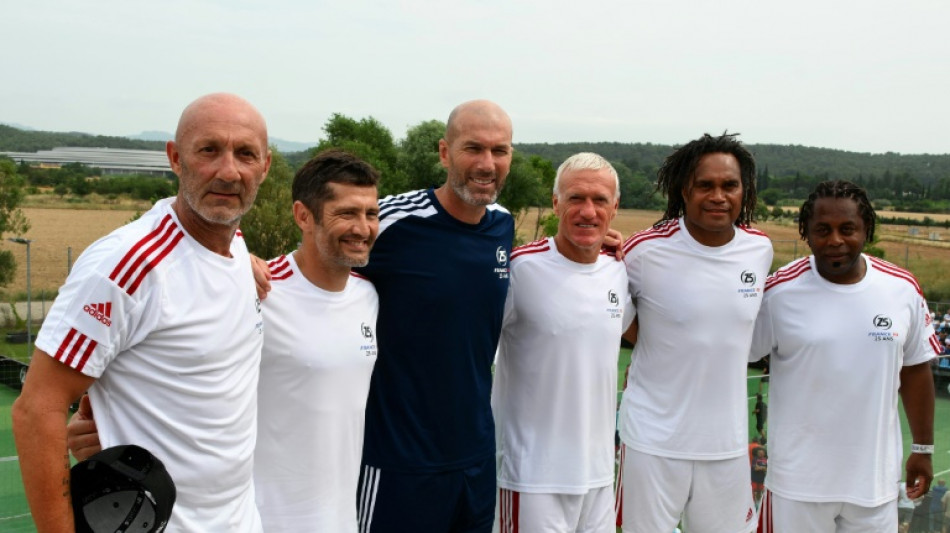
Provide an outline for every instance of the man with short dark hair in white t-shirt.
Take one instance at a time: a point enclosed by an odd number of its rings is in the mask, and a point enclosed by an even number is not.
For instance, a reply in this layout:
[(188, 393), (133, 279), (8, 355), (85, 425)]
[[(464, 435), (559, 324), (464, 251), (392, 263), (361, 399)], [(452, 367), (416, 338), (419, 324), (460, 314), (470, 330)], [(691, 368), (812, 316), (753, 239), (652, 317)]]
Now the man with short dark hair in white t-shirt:
[(619, 206), (618, 174), (606, 160), (596, 154), (582, 153), (569, 157), (557, 170), (552, 201), (560, 222), (557, 235), (516, 248), (511, 255), (511, 280), (506, 301), (491, 401), (496, 423), (499, 497), (497, 531), (613, 533), (614, 437), (618, 351), (621, 335), (634, 320), (624, 264), (601, 251), (603, 240)]
[(179, 196), (160, 201), (139, 219), (97, 241), (81, 254), (41, 328), (23, 390), (13, 407), (14, 431), (26, 494), (39, 531), (72, 532), (74, 527), (70, 498), (66, 424), (68, 408), (88, 389), (103, 448), (130, 443), (145, 447), (163, 462), (177, 487), (177, 498), (166, 532), (223, 531), (255, 533), (262, 530), (252, 484), (252, 457), (256, 431), (257, 385), (263, 329), (247, 248), (237, 231), (241, 217), (250, 208), (272, 162), (264, 119), (250, 103), (231, 94), (211, 94), (194, 101), (182, 113), (174, 139), (165, 146), (172, 170), (180, 177)]
[(762, 232), (749, 228), (756, 204), (754, 158), (732, 135), (706, 136), (686, 144), (668, 157), (658, 174), (658, 190), (667, 195), (667, 209), (659, 223), (627, 239), (624, 248), (630, 290), (637, 311), (638, 331), (620, 411), (622, 493), (617, 497), (624, 533), (653, 533), (671, 531), (682, 518), (691, 533), (745, 533), (755, 528), (747, 444), (746, 357), (761, 299), (761, 292), (772, 258), (772, 244)]
[(266, 328), (259, 381), (258, 436), (254, 467), (256, 497), (264, 528), (269, 533), (293, 532), (302, 530), (357, 533), (357, 514), (353, 499), (359, 475), (364, 429), (364, 416), (371, 375), (377, 358), (376, 325), (378, 302), (376, 290), (368, 280), (351, 272), (351, 268), (365, 265), (379, 229), (377, 193), (378, 173), (367, 162), (341, 150), (327, 150), (310, 160), (296, 173), (292, 187), (293, 217), (303, 236), (298, 250), (270, 261), (271, 290), (262, 307)]
[(767, 489), (760, 511), (760, 532), (889, 533), (898, 529), (897, 484), (901, 477), (902, 443), (897, 405), (900, 394), (914, 440), (906, 466), (906, 492), (911, 500), (927, 493), (932, 477), (934, 386), (929, 363), (940, 350), (921, 288), (911, 273), (890, 263), (861, 253), (873, 236), (876, 216), (864, 189), (847, 181), (821, 182), (800, 209), (799, 232), (813, 254), (790, 263), (769, 276), (751, 350), (752, 361), (770, 355), (770, 462), (765, 484)]

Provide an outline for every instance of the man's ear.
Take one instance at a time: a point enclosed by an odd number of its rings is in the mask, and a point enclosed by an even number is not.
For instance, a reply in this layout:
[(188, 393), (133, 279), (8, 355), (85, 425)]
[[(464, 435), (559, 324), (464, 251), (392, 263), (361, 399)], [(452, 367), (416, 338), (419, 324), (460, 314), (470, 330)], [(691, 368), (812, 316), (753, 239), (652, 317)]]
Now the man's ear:
[(308, 207), (298, 200), (293, 202), (293, 216), (295, 222), (302, 232), (306, 232), (310, 228), (312, 223), (314, 223), (314, 216)]

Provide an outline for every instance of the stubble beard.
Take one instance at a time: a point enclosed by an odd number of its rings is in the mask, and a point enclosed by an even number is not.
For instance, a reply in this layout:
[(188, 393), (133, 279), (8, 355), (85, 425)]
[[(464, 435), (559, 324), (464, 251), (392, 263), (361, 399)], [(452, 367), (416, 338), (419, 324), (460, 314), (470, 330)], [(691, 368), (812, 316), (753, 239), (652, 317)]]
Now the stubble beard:
[(257, 190), (255, 190), (248, 196), (241, 199), (245, 201), (234, 215), (226, 214), (219, 215), (214, 212), (214, 208), (206, 208), (202, 206), (197, 192), (181, 184), (186, 181), (191, 182), (197, 179), (193, 175), (183, 160), (181, 163), (182, 173), (180, 180), (179, 191), (179, 195), (184, 201), (190, 210), (202, 220), (208, 223), (212, 224), (228, 226), (234, 226), (238, 224), (242, 218), (250, 209), (257, 195)]
[[(469, 205), (481, 207), (496, 203), (500, 190), (496, 187), (494, 191), (488, 196), (481, 194), (477, 195), (467, 188), (467, 180), (463, 177), (450, 178), (450, 187), (462, 201)], [(497, 176), (494, 176), (495, 182), (497, 184)]]

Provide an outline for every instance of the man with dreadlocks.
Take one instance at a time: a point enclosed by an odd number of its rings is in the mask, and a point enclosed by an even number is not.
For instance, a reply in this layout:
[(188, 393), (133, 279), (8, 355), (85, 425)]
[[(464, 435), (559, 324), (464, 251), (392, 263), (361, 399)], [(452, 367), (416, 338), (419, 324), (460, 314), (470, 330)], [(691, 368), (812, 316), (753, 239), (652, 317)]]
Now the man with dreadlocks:
[(623, 532), (650, 533), (670, 531), (684, 518), (691, 533), (745, 533), (755, 528), (753, 497), (748, 485), (746, 372), (748, 352), (763, 287), (773, 255), (770, 240), (761, 232), (750, 228), (756, 200), (754, 158), (733, 135), (711, 136), (707, 134), (673, 152), (658, 172), (657, 189), (667, 196), (667, 209), (662, 219), (650, 228), (631, 236), (623, 246), (629, 284), (640, 324), (620, 411), (620, 435), (623, 442), (618, 522), (622, 522)]
[(771, 388), (770, 457), (765, 496), (760, 511), (761, 532), (890, 532), (897, 530), (897, 498), (902, 454), (897, 395), (901, 396), (914, 441), (906, 466), (908, 497), (917, 498), (927, 493), (932, 477), (934, 389), (929, 362), (940, 350), (924, 296), (912, 273), (861, 251), (872, 240), (876, 216), (864, 189), (844, 180), (821, 182), (800, 209), (799, 232), (813, 254), (790, 263), (768, 278), (752, 347), (752, 361), (770, 353)]

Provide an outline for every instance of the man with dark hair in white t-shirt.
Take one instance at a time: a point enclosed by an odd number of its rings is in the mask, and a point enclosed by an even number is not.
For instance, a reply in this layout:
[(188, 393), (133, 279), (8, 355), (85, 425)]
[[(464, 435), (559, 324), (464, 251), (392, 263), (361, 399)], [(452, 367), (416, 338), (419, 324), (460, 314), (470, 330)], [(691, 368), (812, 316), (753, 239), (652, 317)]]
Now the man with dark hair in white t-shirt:
[(269, 533), (295, 532), (300, 530), (357, 533), (357, 514), (353, 499), (359, 475), (364, 431), (364, 416), (371, 375), (377, 358), (376, 325), (378, 302), (376, 290), (368, 280), (351, 272), (352, 267), (365, 266), (379, 229), (377, 193), (378, 173), (367, 162), (340, 150), (326, 150), (309, 161), (296, 173), (292, 187), (293, 217), (303, 236), (298, 250), (269, 262), (272, 289), (262, 305), (266, 328), (259, 381), (258, 436), (254, 467), (256, 498), (264, 529)]
[(861, 252), (874, 235), (875, 213), (864, 189), (844, 180), (819, 183), (800, 210), (799, 231), (813, 255), (793, 261), (769, 276), (751, 350), (752, 361), (769, 354), (771, 374), (770, 461), (765, 484), (767, 489), (760, 512), (760, 532), (889, 533), (898, 529), (897, 487), (902, 459), (898, 401), (900, 395), (914, 441), (906, 465), (906, 492), (912, 500), (927, 494), (932, 477), (934, 390), (930, 362), (940, 351), (926, 302), (914, 275), (899, 267)]
[(756, 206), (754, 157), (732, 135), (706, 136), (688, 143), (669, 156), (658, 173), (658, 189), (667, 196), (667, 209), (659, 223), (629, 238), (623, 247), (631, 292), (637, 311), (638, 333), (620, 410), (622, 495), (617, 499), (625, 533), (654, 533), (671, 530), (683, 518), (690, 533), (745, 533), (755, 528), (747, 446), (746, 357), (761, 299), (761, 292), (772, 258), (772, 246), (765, 234), (749, 227)]
[(511, 255), (511, 280), (506, 301), (492, 395), (497, 437), (499, 501), (498, 531), (542, 532), (547, 531), (614, 533), (613, 494), (617, 364), (620, 336), (634, 320), (624, 264), (600, 249), (619, 204), (618, 174), (606, 160), (596, 154), (582, 153), (570, 157), (557, 169), (552, 200), (559, 222), (557, 235), (516, 248)]
[(255, 533), (262, 530), (252, 486), (252, 457), (256, 432), (257, 382), (263, 334), (262, 321), (247, 249), (237, 230), (241, 217), (250, 208), (272, 162), (264, 119), (247, 101), (230, 94), (210, 94), (191, 103), (182, 113), (174, 139), (165, 146), (172, 170), (180, 177), (179, 197), (162, 200), (140, 218), (99, 240), (82, 253), (58, 296), (36, 340), (36, 348), (22, 392), (13, 407), (14, 431), (26, 494), (39, 531), (72, 532), (74, 527), (70, 497), (66, 426), (68, 407), (88, 389), (103, 448), (127, 443), (143, 446), (163, 461), (177, 488), (177, 499), (166, 532), (223, 531)]

